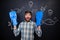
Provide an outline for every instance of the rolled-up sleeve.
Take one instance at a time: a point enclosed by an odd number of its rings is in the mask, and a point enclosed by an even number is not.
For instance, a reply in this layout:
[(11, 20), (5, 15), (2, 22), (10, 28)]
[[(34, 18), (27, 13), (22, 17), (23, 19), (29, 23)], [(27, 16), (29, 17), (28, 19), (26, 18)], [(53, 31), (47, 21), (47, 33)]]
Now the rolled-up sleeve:
[(13, 34), (14, 32), (15, 37), (18, 36), (21, 30), (21, 24), (19, 24), (18, 29), (14, 30), (13, 29)]
[(42, 36), (42, 30), (39, 30), (35, 29), (36, 34), (40, 37)]
[(42, 29), (38, 30), (36, 24), (34, 22), (34, 26), (35, 32), (40, 38), (42, 35), (42, 30), (40, 30)]

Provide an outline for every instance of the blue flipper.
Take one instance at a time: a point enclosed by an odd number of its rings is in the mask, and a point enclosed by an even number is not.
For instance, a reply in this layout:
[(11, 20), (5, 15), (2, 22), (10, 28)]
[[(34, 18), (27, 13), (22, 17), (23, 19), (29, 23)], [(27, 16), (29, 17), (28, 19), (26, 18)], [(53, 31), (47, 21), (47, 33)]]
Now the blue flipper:
[(17, 25), (17, 16), (16, 11), (10, 11), (9, 14), (11, 21), (14, 27), (15, 26)]
[(37, 11), (36, 14), (36, 25), (39, 26), (42, 24), (43, 12), (44, 11)]

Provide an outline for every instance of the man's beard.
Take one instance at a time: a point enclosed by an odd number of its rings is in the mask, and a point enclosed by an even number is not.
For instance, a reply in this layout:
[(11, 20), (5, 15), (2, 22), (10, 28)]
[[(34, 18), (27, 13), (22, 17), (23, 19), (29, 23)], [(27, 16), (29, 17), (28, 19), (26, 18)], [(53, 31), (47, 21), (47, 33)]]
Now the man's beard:
[(28, 22), (32, 19), (28, 17), (29, 18), (25, 18), (26, 21)]

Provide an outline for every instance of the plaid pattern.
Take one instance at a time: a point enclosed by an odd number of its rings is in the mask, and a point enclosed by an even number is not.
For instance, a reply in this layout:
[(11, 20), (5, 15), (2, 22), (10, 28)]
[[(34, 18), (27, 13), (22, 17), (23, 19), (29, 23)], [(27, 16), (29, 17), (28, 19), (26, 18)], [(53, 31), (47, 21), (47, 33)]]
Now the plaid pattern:
[(37, 35), (41, 37), (42, 31), (37, 29), (35, 23), (32, 21), (28, 22), (24, 21), (25, 22), (21, 22), (19, 25), (18, 29), (14, 30), (14, 32), (15, 36), (19, 35), (19, 34), (21, 30), (21, 40), (34, 40), (34, 31), (35, 31)]

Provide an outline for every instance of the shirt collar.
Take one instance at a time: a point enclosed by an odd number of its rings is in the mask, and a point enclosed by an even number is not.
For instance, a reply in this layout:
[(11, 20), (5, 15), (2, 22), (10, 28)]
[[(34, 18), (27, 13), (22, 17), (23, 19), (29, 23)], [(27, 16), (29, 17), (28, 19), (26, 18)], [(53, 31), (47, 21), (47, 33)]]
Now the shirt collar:
[[(27, 22), (25, 19), (24, 22)], [(31, 22), (31, 21), (32, 20), (28, 21)]]

